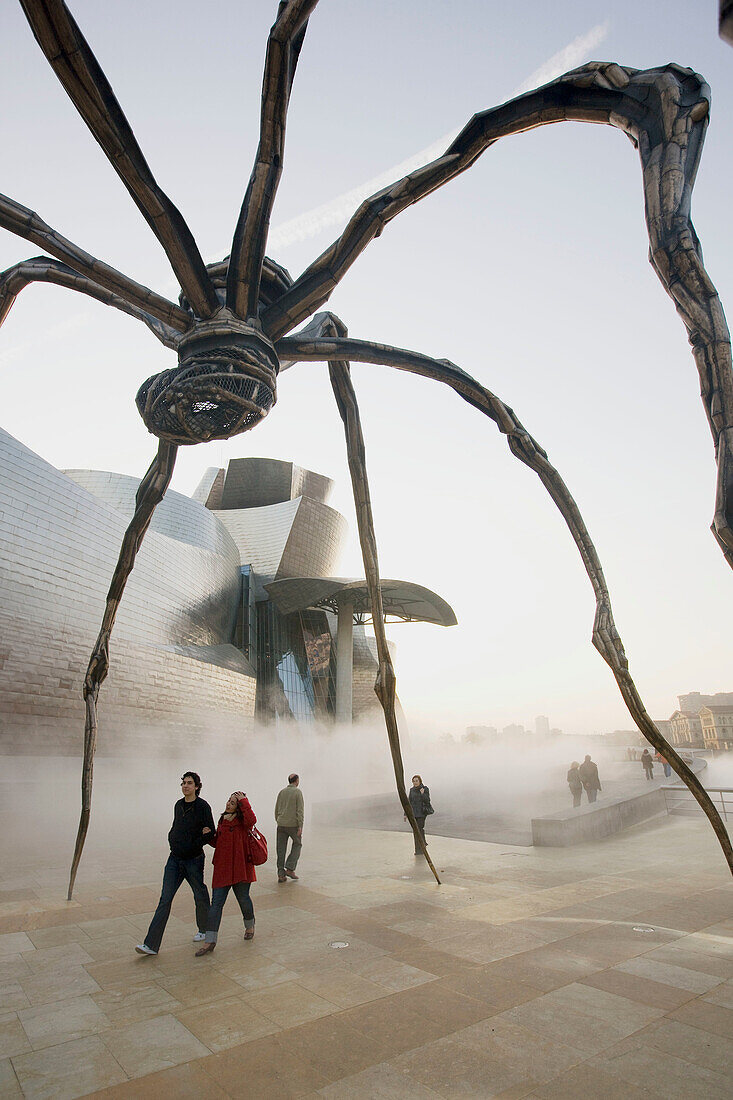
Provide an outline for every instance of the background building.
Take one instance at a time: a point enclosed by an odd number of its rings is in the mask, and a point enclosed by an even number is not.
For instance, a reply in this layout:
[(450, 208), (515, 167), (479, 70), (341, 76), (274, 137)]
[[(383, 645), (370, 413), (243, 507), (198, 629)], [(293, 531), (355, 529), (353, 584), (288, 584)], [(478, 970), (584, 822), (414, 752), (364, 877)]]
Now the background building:
[[(723, 717), (733, 716), (733, 693), (720, 692), (712, 695), (704, 695), (698, 692), (692, 692), (678, 696), (679, 708), (670, 716), (670, 740), (673, 745), (686, 748), (712, 748), (725, 749), (733, 747), (730, 736), (726, 737), (718, 736), (723, 730), (729, 728), (729, 723), (721, 721)], [(706, 729), (703, 731), (702, 710), (706, 710)]]
[[(345, 518), (326, 504), (331, 481), (286, 461), (243, 459), (207, 472), (192, 498), (169, 491), (155, 513), (121, 602), (110, 648), (110, 672), (100, 695), (99, 752), (183, 748), (199, 735), (213, 735), (221, 746), (241, 744), (258, 721), (333, 721), (338, 711), (339, 628), (342, 654), (348, 634), (348, 685), (340, 693), (342, 720), (358, 719), (378, 705), (373, 689), (376, 665), (372, 639), (365, 634), (364, 581), (333, 577), (346, 529)], [(64, 755), (80, 751), (84, 718), (81, 687), (123, 535), (133, 513), (138, 478), (89, 470), (59, 471), (4, 432), (0, 433), (0, 753)], [(394, 615), (451, 625), (456, 620), (451, 608), (432, 592), (403, 582), (384, 581), (385, 608)]]
[(705, 747), (716, 751), (733, 751), (733, 704), (719, 706), (702, 706), (699, 715), (703, 739)]
[[(364, 632), (371, 617), (371, 606), (365, 580), (334, 576), (346, 530), (346, 520), (327, 503), (333, 483), (327, 478), (284, 461), (248, 458), (231, 461), (226, 470), (208, 469), (194, 495), (228, 530), (239, 549), (242, 574), (242, 597), (235, 634), (239, 647), (257, 669), (256, 716), (262, 723), (283, 720), (352, 722), (380, 709), (373, 688), (377, 667), (374, 639)], [(382, 596), (386, 618), (451, 625), (456, 621), (452, 609), (436, 593), (410, 582), (382, 579)]]

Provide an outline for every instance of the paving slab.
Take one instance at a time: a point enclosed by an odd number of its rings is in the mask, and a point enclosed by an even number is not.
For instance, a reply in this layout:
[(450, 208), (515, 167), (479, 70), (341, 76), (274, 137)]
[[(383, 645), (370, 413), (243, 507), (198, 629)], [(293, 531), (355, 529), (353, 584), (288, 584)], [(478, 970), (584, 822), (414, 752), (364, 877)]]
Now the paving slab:
[(731, 1096), (725, 1053), (733, 1034), (733, 887), (706, 822), (672, 817), (646, 834), (620, 835), (573, 849), (536, 849), (451, 837), (431, 837), (431, 852), (445, 882), (438, 887), (424, 862), (413, 859), (410, 836), (381, 830), (311, 829), (299, 868), (300, 880), (280, 887), (268, 863), (252, 890), (258, 934), (244, 944), (239, 912), (226, 910), (215, 954), (195, 958), (193, 901), (185, 886), (179, 891), (158, 957), (135, 955), (156, 902), (162, 865), (157, 847), (137, 854), (115, 848), (85, 852), (74, 902), (65, 901), (66, 875), (39, 856), (23, 862), (15, 850), (0, 875), (7, 906), (0, 929), (0, 1092), (3, 1097), (151, 1097), (241, 1098), (245, 1078), (251, 1095), (279, 1097), (497, 1097), (501, 1100), (573, 1100), (575, 1096), (636, 1100)]

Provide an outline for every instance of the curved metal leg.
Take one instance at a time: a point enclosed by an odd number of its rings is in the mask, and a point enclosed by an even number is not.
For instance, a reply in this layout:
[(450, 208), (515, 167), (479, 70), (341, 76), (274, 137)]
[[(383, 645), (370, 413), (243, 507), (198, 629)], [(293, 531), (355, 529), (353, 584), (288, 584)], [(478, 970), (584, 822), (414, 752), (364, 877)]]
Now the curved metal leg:
[[(356, 397), (350, 375), (349, 365), (346, 361), (330, 360), (329, 367), (331, 383), (344, 426), (361, 549), (372, 608), (372, 618), (379, 663), (375, 691), (383, 708), (398, 795), (405, 814), (414, 834), (415, 846), (421, 850), (438, 884), (440, 879), (427, 850), (426, 842), (417, 825), (405, 787), (403, 763), (395, 708), (396, 678), (386, 638), (379, 574), (378, 555), (366, 468), (365, 449)], [(339, 321), (331, 315), (331, 325), (338, 324), (341, 331), (345, 331)], [(321, 331), (327, 331), (330, 324), (326, 323)]]
[(83, 120), (102, 149), (165, 251), (182, 289), (199, 317), (212, 316), (219, 307), (218, 299), (192, 234), (181, 214), (157, 183), (117, 99), (97, 60), (63, 0), (20, 0), (28, 22), (40, 47)]
[(491, 418), (505, 435), (512, 453), (537, 474), (563, 516), (578, 549), (595, 594), (596, 608), (592, 638), (593, 644), (611, 669), (628, 710), (645, 737), (668, 761), (677, 774), (690, 790), (711, 823), (729, 867), (733, 874), (733, 848), (727, 829), (703, 785), (659, 731), (646, 711), (630, 672), (623, 644), (614, 622), (610, 596), (599, 557), (575, 501), (556, 468), (550, 463), (545, 452), (521, 424), (513, 410), (476, 380), (448, 360), (438, 360), (402, 349), (341, 337), (319, 339), (294, 337), (282, 340), (275, 346), (281, 359), (297, 360), (330, 361), (340, 355), (347, 359), (392, 366), (447, 384), (469, 403)]
[(156, 456), (140, 484), (136, 498), (136, 510), (124, 536), (117, 563), (110, 585), (100, 631), (91, 655), (85, 679), (83, 692), (86, 705), (86, 713), (82, 775), (82, 806), (70, 873), (67, 899), (71, 900), (76, 876), (90, 821), (94, 758), (97, 738), (97, 703), (100, 687), (108, 672), (109, 662), (109, 642), (119, 604), (139, 550), (155, 509), (164, 496), (174, 469), (177, 447), (161, 441)]
[(33, 282), (53, 283), (85, 294), (104, 304), (115, 308), (146, 324), (164, 345), (175, 350), (181, 335), (168, 325), (119, 296), (96, 284), (66, 265), (45, 257), (34, 257), (13, 266), (0, 273), (0, 326), (4, 322), (21, 290)]

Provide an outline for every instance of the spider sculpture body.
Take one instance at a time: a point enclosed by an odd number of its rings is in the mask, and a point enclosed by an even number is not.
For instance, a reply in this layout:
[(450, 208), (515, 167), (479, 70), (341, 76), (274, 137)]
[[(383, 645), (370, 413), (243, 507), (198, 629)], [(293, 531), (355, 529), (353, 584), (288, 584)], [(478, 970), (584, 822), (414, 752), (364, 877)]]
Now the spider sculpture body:
[(580, 553), (597, 601), (592, 641), (610, 667), (634, 722), (693, 792), (710, 821), (733, 871), (733, 852), (728, 834), (702, 785), (649, 718), (630, 675), (598, 555), (571, 494), (544, 452), (505, 403), (452, 362), (349, 337), (343, 323), (332, 313), (316, 313), (369, 242), (401, 212), (470, 167), (499, 138), (563, 120), (612, 124), (625, 132), (640, 152), (651, 262), (687, 328), (701, 380), (702, 397), (715, 444), (719, 472), (714, 533), (728, 561), (733, 564), (733, 382), (729, 333), (718, 295), (705, 270), (690, 216), (691, 194), (709, 113), (709, 89), (698, 74), (674, 64), (644, 71), (609, 63), (590, 63), (538, 89), (474, 116), (441, 156), (364, 201), (335, 242), (295, 280), (265, 256), (269, 220), (283, 167), (285, 125), (291, 89), (309, 18), (318, 0), (282, 0), (268, 40), (263, 85), (259, 144), (228, 259), (207, 267), (181, 214), (157, 184), (112, 89), (63, 0), (19, 0), (38, 44), (82, 117), (165, 250), (182, 291), (177, 305), (86, 253), (14, 200), (0, 196), (0, 225), (49, 253), (12, 267), (0, 275), (0, 324), (22, 288), (37, 280), (77, 290), (142, 320), (165, 346), (177, 352), (179, 364), (145, 381), (137, 394), (137, 406), (149, 431), (159, 439), (158, 453), (139, 487), (134, 516), (126, 532), (84, 684), (86, 711), (81, 816), (69, 885), (71, 895), (89, 821), (99, 688), (108, 671), (110, 636), (126, 580), (155, 508), (169, 485), (178, 446), (229, 437), (255, 427), (274, 405), (279, 366), (299, 361), (327, 361), (335, 397), (343, 420), (366, 577), (369, 585), (379, 664), (375, 690), (383, 706), (399, 799), (432, 872), (437, 876), (407, 800), (395, 707), (395, 678), (385, 637), (376, 545), (358, 408), (349, 370), (350, 360), (387, 365), (444, 383), (495, 423), (517, 458), (535, 471), (563, 516)]

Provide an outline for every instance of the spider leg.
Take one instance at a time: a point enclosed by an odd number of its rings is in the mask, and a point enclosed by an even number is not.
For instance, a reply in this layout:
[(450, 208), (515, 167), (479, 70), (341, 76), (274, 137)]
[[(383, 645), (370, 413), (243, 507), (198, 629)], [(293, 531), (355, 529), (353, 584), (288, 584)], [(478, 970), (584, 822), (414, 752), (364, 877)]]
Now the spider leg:
[(608, 123), (625, 131), (639, 151), (642, 167), (650, 261), (686, 327), (700, 378), (701, 394), (714, 442), (718, 474), (713, 531), (729, 563), (733, 566), (733, 375), (729, 332), (719, 296), (704, 267), (700, 246), (690, 216), (692, 191), (708, 121), (710, 92), (702, 77), (676, 65), (642, 71), (596, 61), (568, 73), (544, 87), (474, 116), (441, 157), (362, 202), (340, 237), (295, 280), (290, 289), (262, 313), (262, 328), (273, 341), (282, 337), (324, 303), (356, 258), (395, 216), (471, 166), (481, 154), (501, 137), (561, 121)]
[(285, 130), (290, 94), (298, 58), (306, 32), (307, 21), (318, 0), (283, 0), (268, 39), (263, 81), (259, 145), (233, 239), (227, 279), (227, 307), (242, 319), (257, 317), (260, 283), (270, 217), (283, 167)]
[(92, 283), (162, 322), (166, 326), (182, 333), (191, 328), (192, 318), (183, 309), (92, 256), (61, 235), (41, 219), (37, 214), (4, 195), (0, 195), (0, 227), (36, 244)]
[(180, 336), (174, 329), (120, 297), (95, 284), (66, 265), (44, 257), (36, 257), (22, 262), (0, 273), (0, 327), (8, 315), (18, 294), (29, 284), (35, 282), (53, 283), (86, 294), (102, 303), (113, 307), (145, 323), (164, 345), (175, 350)]
[(672, 64), (660, 69), (636, 70), (609, 63), (594, 62), (567, 73), (547, 85), (473, 116), (442, 156), (402, 178), (362, 202), (340, 236), (293, 283), (287, 292), (262, 313), (263, 330), (274, 340), (288, 333), (323, 304), (357, 257), (393, 218), (469, 168), (489, 147), (503, 137), (562, 121), (606, 123), (623, 129), (639, 149), (642, 163), (652, 257), (661, 249), (670, 252), (687, 231), (698, 245), (689, 217), (691, 194), (708, 119), (710, 91), (703, 79), (691, 71)]
[[(378, 656), (378, 671), (374, 689), (383, 709), (398, 795), (414, 835), (416, 848), (419, 846), (438, 884), (440, 879), (427, 850), (426, 842), (417, 825), (405, 787), (403, 762), (395, 707), (396, 678), (386, 638), (378, 561), (378, 554), (366, 467), (365, 449), (357, 401), (350, 374), (349, 363), (343, 360), (329, 359), (330, 379), (339, 411), (344, 424), (349, 468), (351, 477), (360, 542), (372, 610), (372, 620)], [(332, 314), (325, 314), (321, 317), (321, 331), (325, 334), (347, 332), (342, 322)]]
[(157, 184), (109, 83), (83, 35), (63, 0), (19, 0), (35, 38), (77, 110), (104, 152), (164, 249), (183, 291), (199, 317), (209, 317), (221, 307), (192, 234), (179, 211)]
[(90, 658), (83, 689), (86, 711), (82, 780), (82, 806), (72, 862), (67, 896), (70, 901), (90, 819), (94, 758), (97, 738), (97, 703), (100, 687), (108, 672), (109, 662), (109, 642), (117, 611), (130, 573), (155, 509), (162, 499), (171, 480), (177, 453), (177, 446), (160, 441), (157, 454), (140, 484), (136, 496), (136, 510), (125, 533), (108, 593), (100, 630)]
[(282, 360), (318, 361), (349, 360), (391, 366), (439, 381), (451, 387), (465, 400), (493, 420), (503, 433), (513, 454), (537, 474), (562, 515), (579, 551), (595, 595), (596, 607), (592, 638), (595, 647), (611, 669), (625, 703), (633, 719), (646, 738), (666, 759), (694, 796), (711, 823), (730, 868), (733, 873), (733, 849), (727, 830), (703, 785), (663, 736), (647, 713), (630, 672), (623, 644), (614, 622), (609, 592), (598, 555), (576, 503), (560, 474), (550, 462), (545, 452), (526, 430), (510, 407), (453, 363), (385, 345), (336, 336), (322, 339), (295, 337), (280, 340), (275, 349)]

